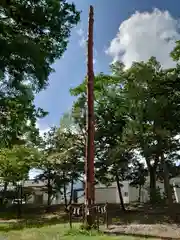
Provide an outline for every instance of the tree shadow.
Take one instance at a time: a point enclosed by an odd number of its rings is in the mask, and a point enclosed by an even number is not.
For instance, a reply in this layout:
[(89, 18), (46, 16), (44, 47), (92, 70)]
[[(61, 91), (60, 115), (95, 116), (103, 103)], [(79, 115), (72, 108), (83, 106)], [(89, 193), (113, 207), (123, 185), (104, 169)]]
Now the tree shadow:
[[(37, 216), (27, 217), (23, 219), (19, 219), (15, 222), (3, 223), (3, 221), (0, 225), (0, 231), (4, 231), (8, 232), (14, 230), (20, 230), (26, 228), (40, 228), (48, 225), (48, 226), (52, 225), (61, 224), (67, 224), (69, 221), (69, 216), (66, 214), (58, 216), (57, 215), (49, 217), (50, 218), (43, 216)], [(79, 222), (78, 219), (73, 219), (73, 223), (75, 222)]]
[[(178, 237), (179, 231), (173, 226), (179, 226), (180, 215), (176, 209), (172, 210), (172, 212), (162, 210), (160, 211), (150, 209), (152, 211), (129, 210), (125, 212), (120, 210), (116, 211), (109, 211), (108, 216), (109, 229), (103, 231), (109, 235), (125, 236), (124, 235), (136, 237), (153, 238), (170, 240), (171, 239), (180, 239), (179, 235)], [(164, 235), (166, 232), (167, 236)], [(158, 228), (159, 225), (159, 230)]]
[(151, 239), (155, 239), (155, 238), (163, 240), (179, 240), (180, 238), (178, 237), (165, 237), (154, 235), (141, 234), (125, 233), (122, 231), (123, 232), (118, 231), (120, 232), (112, 232), (114, 231), (109, 232), (105, 231), (104, 233), (109, 236), (123, 236), (143, 238)]
[(167, 209), (161, 208), (160, 210), (154, 209), (145, 209), (141, 208), (143, 209), (133, 210), (129, 210), (125, 211), (125, 212), (120, 209), (109, 209), (108, 213), (109, 223), (111, 224), (115, 223), (118, 224), (128, 224), (132, 223), (143, 224), (148, 224), (167, 223), (171, 223), (169, 224), (176, 223), (180, 223), (180, 211), (177, 211), (177, 208), (174, 208), (169, 211)]

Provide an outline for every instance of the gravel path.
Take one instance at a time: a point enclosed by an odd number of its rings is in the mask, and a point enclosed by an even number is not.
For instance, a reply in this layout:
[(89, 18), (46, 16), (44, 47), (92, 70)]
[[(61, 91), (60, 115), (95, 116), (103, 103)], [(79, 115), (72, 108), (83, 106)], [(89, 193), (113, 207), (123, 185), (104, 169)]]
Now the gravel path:
[(108, 234), (118, 235), (125, 234), (134, 235), (141, 236), (139, 235), (145, 236), (149, 236), (162, 238), (167, 239), (178, 239), (180, 240), (180, 226), (175, 224), (133, 224), (130, 224), (126, 225), (110, 225), (108, 230), (107, 228), (104, 232)]

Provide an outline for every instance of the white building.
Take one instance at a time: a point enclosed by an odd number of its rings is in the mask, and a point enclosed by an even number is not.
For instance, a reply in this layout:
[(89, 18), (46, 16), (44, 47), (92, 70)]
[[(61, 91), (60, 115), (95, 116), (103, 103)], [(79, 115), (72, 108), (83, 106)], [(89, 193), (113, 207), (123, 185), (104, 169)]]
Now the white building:
[[(96, 185), (95, 190), (95, 199), (96, 203), (106, 203), (104, 202), (113, 203), (120, 203), (118, 188), (116, 182), (114, 182), (108, 187), (104, 185), (100, 184)], [(138, 201), (139, 197), (139, 188), (134, 187), (130, 185), (128, 181), (123, 181), (121, 184), (121, 190), (123, 198), (125, 204)], [(173, 192), (175, 199), (176, 202), (180, 202), (180, 177), (177, 177), (170, 180), (171, 185), (172, 183), (173, 188)], [(149, 183), (149, 178), (147, 178), (146, 184), (141, 188), (140, 199), (141, 202), (147, 202), (149, 199), (149, 193), (148, 189), (150, 184)], [(164, 191), (164, 184), (161, 182), (156, 182), (156, 187), (159, 188), (161, 194), (163, 197)], [(83, 203), (84, 201), (84, 196), (82, 196), (78, 199), (78, 203)]]
[[(23, 191), (24, 192), (26, 193), (26, 203), (31, 204), (47, 204), (48, 196), (47, 191), (46, 182), (41, 181), (27, 180), (22, 183)], [(7, 188), (7, 192), (14, 192), (14, 198), (18, 198), (16, 191), (16, 186), (11, 183), (9, 183)], [(62, 198), (61, 194), (57, 194), (52, 200), (51, 204), (58, 204), (62, 203)], [(4, 184), (2, 181), (0, 184), (0, 192), (2, 192), (4, 188)]]
[[(108, 186), (108, 187), (104, 185), (100, 184), (96, 185), (95, 190), (95, 201), (97, 204), (102, 203), (108, 202), (109, 203), (120, 203), (119, 194), (116, 182), (115, 182)], [(130, 186), (129, 182), (127, 181), (123, 181), (121, 184), (121, 190), (123, 198), (125, 204), (127, 204), (130, 202), (139, 200), (138, 199), (138, 194), (139, 192), (137, 188)], [(80, 196), (82, 197), (78, 198), (78, 203), (83, 203), (84, 201), (84, 196)]]
[[(26, 203), (33, 204), (47, 204), (48, 197), (47, 190), (45, 184), (45, 182), (41, 182), (41, 181), (36, 182), (32, 180), (28, 180), (23, 183), (24, 190), (25, 189), (26, 189), (30, 190), (31, 194), (29, 194)], [(120, 203), (118, 188), (116, 182), (114, 182), (108, 187), (104, 185), (100, 184), (96, 185), (95, 190), (95, 200), (97, 204), (102, 203)], [(125, 204), (138, 201), (139, 197), (139, 188), (134, 187), (130, 185), (128, 181), (123, 181), (121, 184), (121, 190), (123, 199)], [(174, 196), (176, 202), (180, 202), (180, 177), (177, 177), (170, 180), (171, 185), (172, 183)], [(146, 184), (141, 189), (141, 193), (140, 195), (141, 197), (140, 201), (143, 202), (147, 202), (149, 199), (149, 194), (148, 190), (149, 186), (149, 178), (147, 178)], [(64, 203), (63, 196), (59, 193), (52, 199), (52, 203), (50, 204), (60, 204)], [(84, 203), (84, 197), (83, 188), (78, 194), (78, 203)], [(160, 190), (160, 192), (163, 197), (164, 188), (164, 184), (160, 182), (157, 182), (156, 185)], [(7, 191), (15, 191), (15, 186), (9, 183)], [(4, 190), (3, 189), (3, 184), (0, 184), (0, 191)], [(69, 198), (69, 194), (68, 193), (67, 199)]]

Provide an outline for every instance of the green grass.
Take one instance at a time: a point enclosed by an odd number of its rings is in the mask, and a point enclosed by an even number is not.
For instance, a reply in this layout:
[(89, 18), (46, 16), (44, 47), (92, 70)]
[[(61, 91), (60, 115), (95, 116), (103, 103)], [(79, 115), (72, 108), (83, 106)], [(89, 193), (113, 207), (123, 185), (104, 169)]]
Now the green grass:
[(40, 227), (33, 227), (31, 228), (23, 226), (25, 227), (21, 229), (16, 229), (16, 230), (12, 228), (11, 224), (0, 224), (0, 240), (53, 240), (143, 240), (147, 238), (132, 237), (126, 236), (107, 236), (101, 233), (100, 233), (93, 231), (89, 232), (84, 230), (80, 230), (79, 226), (78, 225), (74, 225), (74, 226), (71, 230), (67, 224), (59, 224)]

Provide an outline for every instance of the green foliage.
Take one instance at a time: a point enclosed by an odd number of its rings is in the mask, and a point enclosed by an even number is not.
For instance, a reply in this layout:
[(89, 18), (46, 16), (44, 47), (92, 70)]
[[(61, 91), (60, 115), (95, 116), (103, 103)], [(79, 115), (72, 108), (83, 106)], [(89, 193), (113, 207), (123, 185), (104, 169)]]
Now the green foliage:
[[(123, 132), (128, 121), (126, 112), (127, 108), (123, 94), (119, 90), (119, 83), (116, 77), (101, 74), (95, 77), (95, 82), (94, 86), (95, 90), (95, 145), (96, 149), (95, 154), (95, 158), (96, 176), (97, 180), (103, 183), (108, 185), (110, 181), (114, 181), (114, 178), (117, 172), (122, 173), (120, 179), (123, 181), (128, 170), (128, 165), (129, 161), (133, 158), (133, 154), (129, 151), (128, 147), (124, 151), (125, 143), (123, 139)], [(71, 93), (79, 96), (73, 107), (72, 113), (80, 129), (81, 134), (84, 135), (84, 140), (86, 136), (86, 108), (85, 87), (86, 79), (80, 86), (74, 89), (71, 89)], [(120, 169), (124, 169), (121, 172)]]
[(28, 179), (28, 174), (30, 169), (36, 166), (40, 158), (40, 155), (36, 149), (28, 148), (26, 146), (20, 145), (22, 146), (15, 146), (11, 149), (5, 148), (0, 149), (0, 175), (3, 181), (8, 183), (10, 182), (15, 183), (18, 181)]
[(75, 5), (63, 0), (33, 0), (29, 1), (23, 0), (21, 1), (17, 0), (3, 1), (0, 2), (0, 46), (1, 50), (0, 55), (0, 113), (1, 117), (0, 124), (0, 137), (1, 147), (11, 147), (16, 144), (23, 144), (25, 143), (37, 145), (39, 142), (39, 133), (36, 127), (36, 122), (38, 118), (44, 117), (47, 113), (40, 108), (36, 108), (34, 104), (34, 94), (44, 88), (48, 83), (49, 74), (53, 71), (52, 66), (55, 60), (60, 58), (63, 54), (67, 47), (69, 37), (71, 28), (77, 24), (80, 18), (80, 13), (76, 10)]
[(144, 164), (139, 161), (139, 159), (136, 160), (138, 161), (134, 161), (133, 164), (133, 165), (130, 172), (128, 177), (130, 181), (130, 184), (133, 186), (139, 187), (140, 186), (144, 186), (144, 185), (146, 181), (146, 177), (148, 176), (148, 172), (147, 168), (145, 168)]
[[(46, 182), (48, 194), (52, 196), (57, 194), (58, 192), (63, 193), (66, 199), (66, 191), (68, 186), (71, 185), (71, 191), (73, 190), (73, 186), (76, 181), (80, 178), (83, 172), (84, 168), (84, 159), (82, 159), (82, 148), (78, 134), (69, 131), (67, 127), (65, 128), (53, 128), (45, 134), (41, 147), (42, 155), (41, 162), (39, 162), (39, 166), (44, 172), (38, 176), (36, 180), (41, 180)], [(70, 194), (72, 201), (72, 191)]]
[[(162, 193), (159, 187), (157, 187), (154, 192), (153, 194), (154, 194), (153, 198), (155, 203), (158, 204), (165, 204), (165, 194), (162, 194)], [(148, 187), (147, 191), (148, 189), (148, 193), (150, 196), (150, 190)]]
[(39, 134), (38, 130), (36, 127), (36, 122), (38, 118), (44, 117), (47, 113), (40, 108), (36, 109), (34, 103), (34, 97), (31, 90), (27, 87), (24, 86), (24, 92), (14, 93), (11, 91), (7, 91), (5, 90), (0, 93), (0, 104), (1, 108), (0, 111), (1, 115), (0, 128), (0, 137), (1, 147), (10, 147), (16, 144), (28, 143), (38, 144), (38, 140)]
[[(111, 66), (112, 75), (108, 76), (101, 73), (95, 77), (94, 85), (95, 105), (95, 142), (96, 150), (95, 155), (96, 163), (96, 176), (99, 181), (107, 184), (115, 179), (113, 178), (117, 173), (121, 181), (130, 178), (132, 185), (144, 185), (148, 171), (151, 179), (154, 175), (156, 180), (161, 168), (165, 185), (165, 190), (168, 191), (169, 178), (178, 174), (178, 170), (172, 167), (168, 167), (168, 161), (172, 163), (179, 148), (179, 140), (176, 138), (180, 131), (180, 108), (179, 110), (180, 103), (179, 66), (169, 69), (163, 69), (154, 57), (145, 62), (135, 62), (129, 69), (125, 69), (123, 63), (117, 62)], [(77, 121), (84, 133), (86, 116), (86, 88), (87, 78), (81, 85), (71, 90), (71, 94), (79, 97), (73, 107), (73, 112), (77, 113)], [(137, 150), (146, 161), (147, 169), (140, 163), (135, 153)], [(151, 187), (155, 188), (152, 178)], [(177, 48), (175, 50), (178, 55)]]
[(76, 9), (74, 4), (71, 4), (64, 0), (32, 0), (29, 2), (25, 0), (20, 1), (18, 0), (12, 0), (8, 1), (2, 0), (0, 3), (0, 30), (1, 34), (0, 39), (0, 49), (1, 47), (0, 62), (1, 76), (8, 77), (8, 84), (17, 89), (21, 89), (21, 81), (29, 81), (33, 89), (38, 90), (42, 89), (47, 84), (48, 76), (53, 70), (51, 66), (54, 61), (62, 56), (66, 49), (71, 28), (77, 24), (80, 18), (80, 14)]

